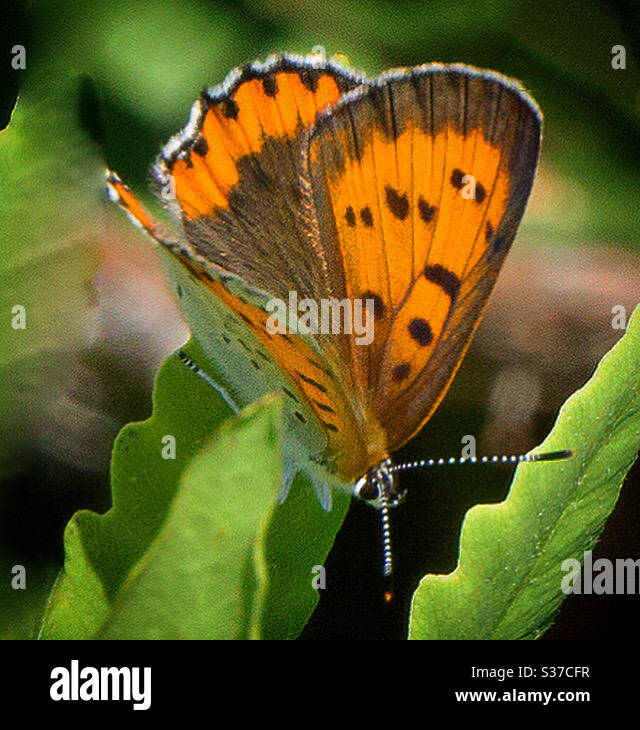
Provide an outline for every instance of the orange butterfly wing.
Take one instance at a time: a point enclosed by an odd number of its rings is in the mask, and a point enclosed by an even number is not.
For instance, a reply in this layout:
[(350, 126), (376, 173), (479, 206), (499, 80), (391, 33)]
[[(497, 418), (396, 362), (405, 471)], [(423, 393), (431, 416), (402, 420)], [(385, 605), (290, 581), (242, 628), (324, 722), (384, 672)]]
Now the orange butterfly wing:
[[(241, 279), (210, 264), (201, 257), (189, 255), (182, 250), (179, 243), (166, 240), (158, 232), (158, 227), (130, 190), (115, 173), (109, 171), (107, 178), (112, 199), (126, 212), (136, 225), (147, 231), (169, 254), (174, 263), (168, 267), (169, 277), (174, 283), (193, 336), (213, 363), (217, 363), (216, 374), (228, 395), (240, 407), (252, 402), (266, 391), (281, 391), (285, 397), (285, 425), (291, 432), (303, 430), (307, 435), (299, 440), (305, 442), (309, 461), (306, 465), (297, 460), (297, 467), (303, 467), (316, 486), (324, 505), (328, 507), (330, 499), (322, 473), (334, 475), (340, 483), (343, 475), (355, 469), (366, 469), (367, 452), (361, 423), (356, 420), (350, 399), (341, 380), (335, 376), (326, 354), (311, 337), (271, 334), (267, 326), (268, 314), (265, 309), (267, 295), (247, 287)], [(193, 302), (204, 298), (208, 304), (203, 306)], [(201, 363), (207, 373), (207, 363)]]
[(379, 427), (384, 428), (389, 452), (408, 440), (428, 419), (444, 395), (471, 340), (525, 208), (534, 177), (539, 148), (541, 116), (534, 102), (514, 83), (498, 75), (461, 66), (430, 65), (406, 71), (388, 72), (371, 85), (352, 92), (322, 115), (309, 134), (304, 153), (320, 239), (327, 248), (336, 240), (342, 257), (342, 271), (329, 273), (346, 283), (347, 296), (375, 300), (375, 336), (371, 346), (352, 344), (349, 367), (356, 373), (372, 433), (371, 464), (379, 457)]
[(233, 71), (220, 86), (204, 92), (192, 109), (190, 125), (166, 146), (154, 166), (153, 172), (160, 197), (170, 201), (181, 220), (188, 240), (197, 255), (241, 277), (250, 285), (284, 298), (294, 289), (304, 298), (328, 286), (326, 253), (318, 246), (310, 245), (300, 187), (300, 135), (315, 119), (318, 112), (363, 81), (363, 77), (317, 57), (274, 56), (265, 63), (258, 63)]
[[(223, 85), (196, 104), (189, 127), (166, 147), (153, 169), (159, 190), (180, 216), (188, 240), (170, 243), (160, 238), (154, 225), (121, 182), (111, 182), (114, 194), (133, 217), (176, 257), (188, 275), (211, 293), (249, 331), (296, 391), (293, 417), (313, 415), (326, 439), (320, 462), (344, 482), (354, 480), (413, 435), (430, 416), (447, 389), (472, 337), (524, 210), (534, 176), (540, 137), (540, 116), (536, 106), (517, 85), (497, 75), (464, 67), (435, 65), (385, 74), (374, 82), (319, 60), (280, 57), (234, 72)], [(375, 337), (371, 346), (359, 345), (348, 335), (291, 336), (266, 334), (265, 302), (269, 295), (285, 299), (295, 290), (300, 298), (373, 298), (375, 305)], [(200, 342), (218, 314), (208, 323), (198, 322)], [(210, 351), (212, 361), (225, 355)], [(256, 383), (267, 376), (256, 372)]]
[[(354, 412), (350, 392), (353, 387), (349, 371), (336, 364), (338, 343), (325, 348), (310, 337), (273, 334), (267, 332), (265, 302), (275, 295), (287, 300), (290, 289), (304, 296), (323, 296), (328, 285), (325, 253), (311, 245), (299, 177), (301, 136), (320, 110), (361, 81), (362, 77), (316, 57), (279, 56), (232, 72), (218, 88), (204, 93), (192, 110), (190, 125), (165, 147), (153, 168), (157, 195), (178, 214), (186, 235), (185, 241), (171, 241), (161, 237), (155, 224), (130, 191), (113, 172), (108, 176), (112, 198), (179, 262), (189, 278), (182, 280), (185, 286), (202, 285), (226, 307), (241, 327), (248, 327), (260, 347), (247, 347), (249, 336), (225, 337), (219, 353), (205, 348), (212, 361), (224, 359), (224, 348), (243, 347), (256, 382), (269, 379), (267, 357), (284, 376), (280, 385), (289, 406), (290, 428), (305, 425), (314, 444), (309, 457), (338, 478), (367, 467), (362, 418)], [(200, 345), (208, 338), (202, 328), (221, 328), (220, 316), (211, 308), (204, 323), (198, 315), (186, 316)], [(313, 422), (319, 424), (321, 437), (314, 435)], [(259, 386), (248, 390), (259, 394)], [(244, 372), (242, 381), (251, 380)]]

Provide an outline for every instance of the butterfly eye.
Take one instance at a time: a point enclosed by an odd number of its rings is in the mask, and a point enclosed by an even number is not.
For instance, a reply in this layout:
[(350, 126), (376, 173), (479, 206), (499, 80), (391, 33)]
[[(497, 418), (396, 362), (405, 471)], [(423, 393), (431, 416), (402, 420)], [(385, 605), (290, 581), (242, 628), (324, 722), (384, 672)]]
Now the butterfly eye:
[(374, 501), (378, 499), (380, 495), (380, 490), (376, 480), (375, 481), (367, 475), (359, 480), (356, 484), (354, 490), (354, 495), (366, 501)]

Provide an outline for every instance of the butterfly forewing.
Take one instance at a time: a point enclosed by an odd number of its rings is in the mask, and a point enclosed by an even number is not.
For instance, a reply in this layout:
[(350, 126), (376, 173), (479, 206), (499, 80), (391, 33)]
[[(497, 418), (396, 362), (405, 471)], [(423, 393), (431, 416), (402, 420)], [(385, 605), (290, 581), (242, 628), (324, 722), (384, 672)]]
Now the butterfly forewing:
[[(169, 195), (182, 222), (187, 239), (181, 259), (184, 266), (195, 258), (233, 275), (255, 291), (287, 301), (292, 290), (300, 297), (319, 299), (329, 293), (328, 267), (335, 269), (335, 261), (326, 262), (329, 254), (309, 232), (300, 180), (300, 148), (303, 134), (322, 109), (365, 80), (363, 76), (316, 57), (279, 56), (233, 71), (219, 87), (205, 92), (193, 108), (190, 125), (167, 145), (153, 168), (158, 190), (164, 201)], [(351, 373), (336, 362), (338, 352), (345, 349), (345, 342), (331, 339), (316, 347), (311, 339), (292, 334), (270, 336), (266, 331), (264, 310), (247, 313), (245, 305), (214, 282), (201, 281), (218, 298), (223, 291), (225, 305), (260, 337), (263, 348), (297, 387), (297, 395), (310, 411), (310, 418), (293, 405), (293, 415), (304, 425), (311, 420), (309, 441), (316, 441), (311, 456), (339, 472), (366, 469), (367, 461), (362, 432), (346, 390), (354, 385)], [(221, 353), (207, 352), (209, 358), (225, 357), (223, 345)], [(313, 433), (318, 423), (324, 435), (320, 440)], [(334, 278), (340, 297), (344, 284)], [(355, 462), (359, 466), (347, 469), (344, 461)], [(291, 385), (283, 384), (284, 393), (292, 393)]]
[(257, 63), (232, 72), (221, 86), (204, 92), (193, 109), (190, 125), (166, 146), (154, 167), (154, 174), (161, 196), (173, 199), (189, 244), (207, 260), (241, 277), (250, 285), (284, 298), (291, 289), (307, 297), (326, 285), (326, 264), (321, 250), (309, 244), (299, 186), (300, 135), (314, 120), (318, 112), (363, 80), (358, 75), (317, 57), (277, 56), (262, 64)]
[(324, 247), (340, 249), (343, 270), (329, 273), (345, 280), (349, 296), (371, 298), (375, 303), (375, 339), (370, 346), (352, 346), (352, 369), (362, 381), (359, 391), (366, 395), (365, 411), (371, 412), (387, 433), (389, 451), (404, 443), (425, 422), (445, 393), (471, 339), (524, 210), (534, 176), (540, 140), (540, 116), (536, 106), (519, 87), (499, 76), (462, 67), (434, 65), (382, 75), (375, 83), (352, 92), (319, 118), (309, 135), (305, 156), (320, 237)]

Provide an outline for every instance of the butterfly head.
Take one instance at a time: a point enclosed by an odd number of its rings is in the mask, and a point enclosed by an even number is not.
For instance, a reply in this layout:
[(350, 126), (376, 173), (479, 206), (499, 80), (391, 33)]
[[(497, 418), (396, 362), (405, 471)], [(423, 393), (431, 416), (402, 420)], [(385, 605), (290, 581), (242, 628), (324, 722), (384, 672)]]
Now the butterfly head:
[(406, 491), (398, 489), (396, 478), (392, 470), (391, 460), (387, 458), (375, 466), (369, 469), (367, 473), (357, 480), (353, 488), (352, 494), (377, 509), (381, 509), (385, 507), (394, 507), (401, 503), (406, 498)]

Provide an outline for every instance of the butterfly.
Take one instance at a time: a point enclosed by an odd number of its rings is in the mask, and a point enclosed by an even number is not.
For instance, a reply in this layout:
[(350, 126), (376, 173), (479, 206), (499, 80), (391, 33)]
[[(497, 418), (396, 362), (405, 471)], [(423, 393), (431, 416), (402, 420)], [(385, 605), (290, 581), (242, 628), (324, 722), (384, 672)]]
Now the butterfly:
[[(232, 71), (220, 86), (203, 91), (193, 107), (187, 127), (168, 142), (152, 167), (154, 191), (178, 221), (178, 235), (166, 236), (115, 172), (107, 172), (111, 197), (160, 245), (170, 280), (205, 360), (198, 363), (179, 350), (183, 362), (217, 389), (234, 411), (274, 390), (282, 394), (285, 405), (283, 498), (296, 472), (307, 474), (325, 508), (330, 509), (332, 488), (342, 488), (382, 510), (386, 573), (390, 572), (389, 509), (403, 499), (390, 455), (420, 430), (442, 400), (466, 352), (524, 212), (535, 175), (541, 138), (541, 112), (519, 82), (465, 65), (432, 64), (388, 71), (374, 79), (320, 56), (277, 55)], [(302, 300), (366, 301), (375, 334), (366, 346), (349, 333), (273, 332), (267, 327), (272, 299), (287, 301), (293, 291)]]

